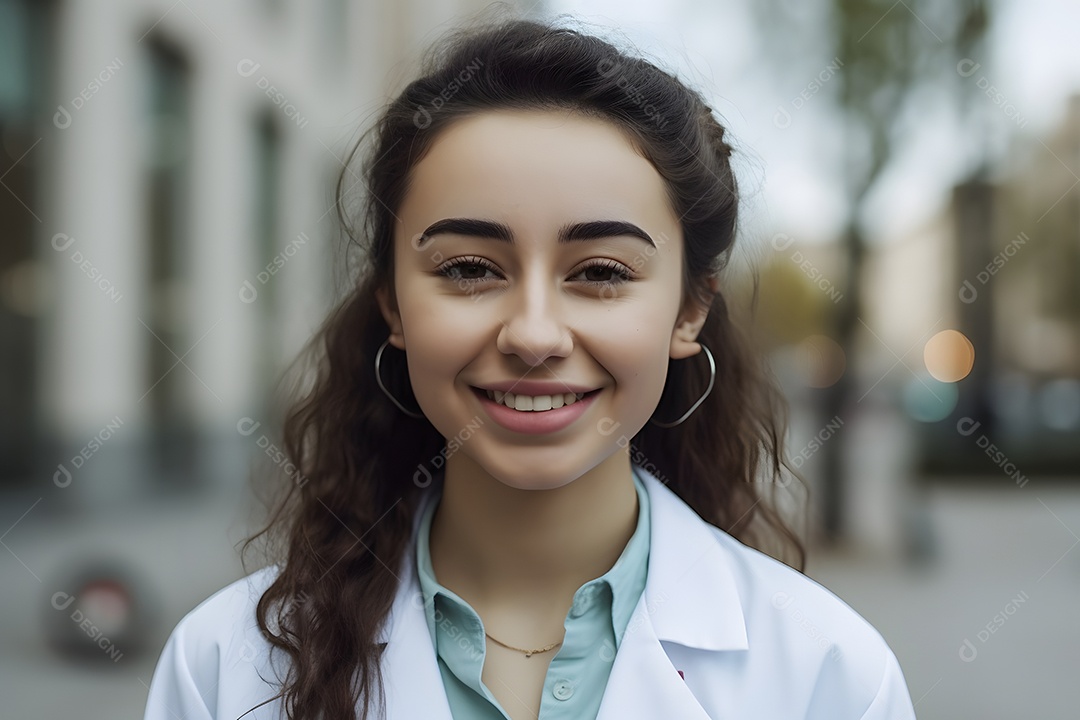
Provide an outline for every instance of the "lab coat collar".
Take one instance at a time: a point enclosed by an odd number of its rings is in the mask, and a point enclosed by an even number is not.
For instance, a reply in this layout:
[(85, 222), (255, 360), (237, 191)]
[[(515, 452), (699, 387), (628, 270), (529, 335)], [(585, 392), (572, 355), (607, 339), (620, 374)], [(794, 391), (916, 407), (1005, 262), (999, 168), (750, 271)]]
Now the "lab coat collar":
[[(687, 687), (662, 645), (669, 642), (706, 651), (736, 651), (749, 649), (745, 622), (728, 551), (718, 540), (715, 529), (651, 473), (634, 464), (649, 493), (651, 510), (650, 558), (645, 589), (633, 613), (614, 661), (597, 720), (614, 720), (629, 717), (677, 717), (689, 720), (708, 720), (708, 715)], [(414, 523), (413, 534), (402, 563), (399, 590), (386, 623), (380, 631), (379, 642), (385, 645), (383, 656), (388, 719), (420, 717), (453, 720), (445, 692), (416, 692), (419, 687), (444, 688), (427, 621), (414, 565), (416, 532), (423, 508), (438, 494), (435, 487), (422, 498)], [(703, 662), (714, 656), (705, 652)]]
[(649, 572), (644, 593), (646, 611), (658, 639), (704, 650), (746, 650), (748, 645), (744, 616), (728, 553), (715, 536), (716, 531), (676, 494), (649, 472), (635, 464), (634, 468), (646, 485), (652, 505), (652, 525)]

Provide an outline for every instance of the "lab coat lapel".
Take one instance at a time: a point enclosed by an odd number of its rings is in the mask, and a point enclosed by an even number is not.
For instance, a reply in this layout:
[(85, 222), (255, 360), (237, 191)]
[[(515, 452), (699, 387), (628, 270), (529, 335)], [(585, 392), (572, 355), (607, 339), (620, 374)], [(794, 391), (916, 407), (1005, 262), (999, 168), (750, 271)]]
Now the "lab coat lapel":
[(616, 655), (596, 720), (623, 720), (627, 718), (677, 718), (681, 720), (711, 720), (709, 716), (691, 692), (664, 650), (649, 621), (643, 601), (638, 606)]
[[(708, 677), (709, 671), (718, 667), (723, 651), (748, 650), (744, 616), (727, 555), (709, 526), (680, 498), (646, 470), (635, 468), (646, 485), (652, 507), (649, 569), (645, 589), (632, 616), (616, 656), (597, 720), (620, 720), (627, 717), (671, 717), (683, 720), (708, 720), (711, 716), (690, 690), (679, 671), (697, 678)], [(664, 641), (706, 651), (683, 655), (694, 659), (676, 668), (664, 649)]]
[(412, 539), (406, 550), (401, 569), (399, 587), (390, 615), (379, 636), (379, 642), (386, 643), (383, 653), (383, 678), (386, 694), (386, 720), (453, 720), (425, 613), (423, 599), (415, 569), (415, 544), (419, 519), (427, 502), (433, 497), (427, 493), (415, 517)]

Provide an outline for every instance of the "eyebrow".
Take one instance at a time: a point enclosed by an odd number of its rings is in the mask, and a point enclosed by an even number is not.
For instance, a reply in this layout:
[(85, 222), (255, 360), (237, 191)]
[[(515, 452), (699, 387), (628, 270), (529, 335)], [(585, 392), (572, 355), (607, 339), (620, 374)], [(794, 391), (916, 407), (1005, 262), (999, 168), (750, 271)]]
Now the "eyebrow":
[[(643, 229), (629, 222), (616, 220), (597, 220), (563, 225), (558, 232), (558, 243), (562, 244), (621, 236), (629, 236), (636, 237), (656, 247), (654, 241)], [(513, 230), (506, 224), (489, 220), (466, 218), (448, 218), (434, 222), (422, 234), (423, 240), (420, 244), (439, 234), (456, 234), (474, 237), (492, 239), (511, 244), (515, 242)]]

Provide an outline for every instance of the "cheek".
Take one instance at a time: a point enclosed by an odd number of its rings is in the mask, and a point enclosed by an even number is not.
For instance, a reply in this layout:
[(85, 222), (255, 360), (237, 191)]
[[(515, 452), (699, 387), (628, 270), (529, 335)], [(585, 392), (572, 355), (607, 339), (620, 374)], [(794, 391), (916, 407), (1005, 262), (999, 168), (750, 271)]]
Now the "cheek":
[(410, 298), (401, 304), (410, 377), (414, 393), (426, 411), (439, 412), (439, 408), (448, 407), (446, 395), (461, 390), (448, 384), (455, 382), (460, 372), (472, 362), (485, 344), (494, 342), (489, 319), (485, 318), (482, 308), (468, 298), (454, 298), (432, 293), (431, 288), (414, 288), (402, 297)]
[(634, 303), (602, 315), (579, 327), (580, 336), (588, 351), (612, 377), (624, 403), (647, 407), (650, 414), (658, 401), (666, 379), (671, 333), (669, 313), (659, 305), (646, 306), (641, 303)]

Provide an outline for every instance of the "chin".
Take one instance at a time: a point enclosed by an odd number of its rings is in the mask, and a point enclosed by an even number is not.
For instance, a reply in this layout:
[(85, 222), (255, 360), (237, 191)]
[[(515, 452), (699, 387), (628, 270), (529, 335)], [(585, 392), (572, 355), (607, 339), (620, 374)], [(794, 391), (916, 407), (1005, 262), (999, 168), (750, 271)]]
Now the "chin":
[(494, 480), (505, 486), (522, 490), (538, 490), (553, 489), (567, 484), (566, 475), (556, 472), (547, 472), (539, 474), (527, 468), (523, 469), (514, 469), (506, 467), (501, 464), (497, 467), (481, 466)]
[(531, 478), (525, 479), (518, 477), (504, 479), (499, 477), (495, 479), (509, 487), (520, 490), (551, 490), (566, 486), (574, 480), (566, 481), (564, 477), (556, 480), (546, 478), (542, 480)]

